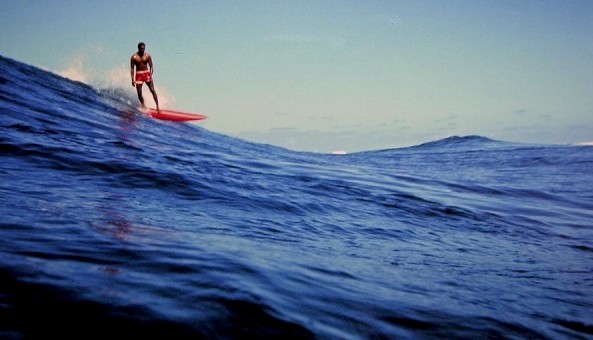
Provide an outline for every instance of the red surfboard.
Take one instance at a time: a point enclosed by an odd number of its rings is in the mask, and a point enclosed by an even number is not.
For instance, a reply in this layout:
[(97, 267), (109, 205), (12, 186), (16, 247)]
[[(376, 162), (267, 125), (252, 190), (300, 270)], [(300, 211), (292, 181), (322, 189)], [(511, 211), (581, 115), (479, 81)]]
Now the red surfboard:
[(181, 122), (203, 120), (207, 118), (207, 116), (202, 114), (189, 113), (185, 112), (170, 110), (161, 109), (160, 112), (155, 109), (150, 108), (145, 110), (147, 114), (156, 119)]

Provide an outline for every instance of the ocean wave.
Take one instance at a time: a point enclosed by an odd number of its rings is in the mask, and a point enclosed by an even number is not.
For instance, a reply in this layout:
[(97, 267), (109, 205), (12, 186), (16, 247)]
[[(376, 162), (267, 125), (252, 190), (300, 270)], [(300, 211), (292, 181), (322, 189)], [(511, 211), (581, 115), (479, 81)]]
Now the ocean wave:
[(164, 123), (149, 118), (128, 103), (133, 100), (120, 90), (94, 88), (0, 56), (0, 213), (0, 337), (15, 338), (109, 336), (115, 332), (122, 336), (193, 338), (197, 337), (394, 338), (440, 337), (453, 338), (586, 338), (592, 335), (588, 294), (591, 286), (593, 195), (591, 190), (593, 149), (587, 147), (531, 145), (492, 140), (481, 136), (455, 136), (411, 147), (338, 155), (298, 152), (218, 134), (195, 125)]

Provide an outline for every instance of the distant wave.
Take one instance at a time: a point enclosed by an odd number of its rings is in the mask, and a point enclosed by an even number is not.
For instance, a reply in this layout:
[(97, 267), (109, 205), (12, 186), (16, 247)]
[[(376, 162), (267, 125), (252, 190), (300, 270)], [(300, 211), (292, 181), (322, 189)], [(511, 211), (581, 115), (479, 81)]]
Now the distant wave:
[(479, 146), (488, 145), (494, 143), (501, 143), (501, 141), (495, 141), (489, 138), (481, 136), (473, 135), (468, 136), (452, 136), (439, 140), (429, 142), (421, 144), (414, 147), (420, 148), (441, 147), (462, 146), (466, 146), (470, 145), (475, 146)]

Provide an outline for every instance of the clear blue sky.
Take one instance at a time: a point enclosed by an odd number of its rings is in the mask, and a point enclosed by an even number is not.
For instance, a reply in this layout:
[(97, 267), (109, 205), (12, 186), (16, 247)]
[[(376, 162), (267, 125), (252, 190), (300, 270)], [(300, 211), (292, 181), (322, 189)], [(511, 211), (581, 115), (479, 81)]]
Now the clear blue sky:
[(152, 1), (27, 1), (3, 0), (0, 16), (0, 54), (59, 73), (76, 76), (96, 86), (108, 85), (134, 91), (129, 78), (129, 60), (139, 41), (144, 41), (155, 62), (155, 82), (166, 106), (181, 110), (206, 113), (211, 118), (202, 124), (207, 129), (246, 139), (306, 151), (355, 151), (407, 146), (450, 136), (475, 134), (497, 139), (522, 142), (567, 143), (593, 141), (593, 0), (468, 0), (352, 1), (348, 0)]

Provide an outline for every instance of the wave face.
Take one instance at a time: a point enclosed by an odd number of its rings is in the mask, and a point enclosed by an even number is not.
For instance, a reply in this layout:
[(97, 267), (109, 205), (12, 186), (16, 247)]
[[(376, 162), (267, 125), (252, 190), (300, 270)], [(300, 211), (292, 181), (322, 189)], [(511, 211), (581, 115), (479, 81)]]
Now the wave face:
[(512, 144), (476, 136), (450, 138), (413, 147), (342, 155), (306, 153), (252, 143), (211, 132), (196, 125), (160, 122), (146, 117), (124, 101), (120, 90), (102, 91), (0, 56), (0, 224), (0, 338), (80, 338), (116, 335), (153, 338), (237, 338), (241, 337), (348, 338), (585, 338), (593, 336), (593, 189), (593, 147)]

